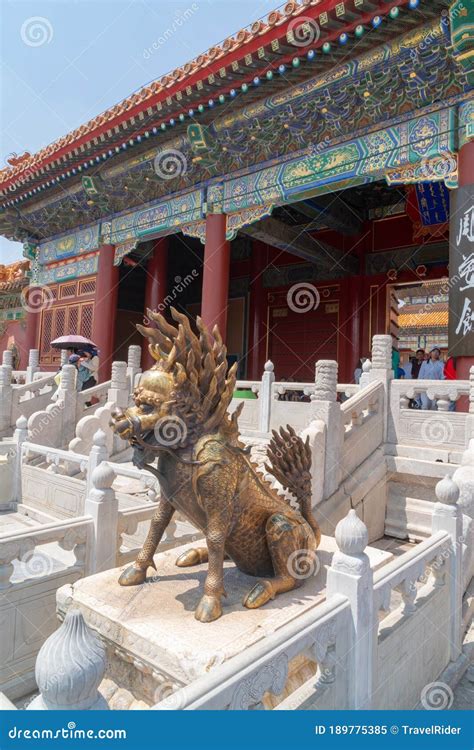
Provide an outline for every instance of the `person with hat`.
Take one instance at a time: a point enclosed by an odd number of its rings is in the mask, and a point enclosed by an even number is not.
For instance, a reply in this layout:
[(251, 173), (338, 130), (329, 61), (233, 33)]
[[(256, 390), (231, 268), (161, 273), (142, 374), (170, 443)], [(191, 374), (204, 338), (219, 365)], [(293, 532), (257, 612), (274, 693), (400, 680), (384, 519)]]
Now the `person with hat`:
[(76, 381), (76, 390), (81, 391), (85, 382), (89, 379), (90, 375), (89, 370), (82, 365), (81, 358), (78, 354), (73, 354), (69, 356), (68, 363), (75, 366), (77, 370)]
[[(436, 346), (431, 349), (429, 359), (423, 363), (420, 369), (418, 379), (421, 380), (443, 380), (445, 376), (444, 373), (444, 364), (441, 358), (441, 352), (439, 347)], [(436, 400), (429, 399), (426, 393), (421, 393), (421, 408), (425, 410), (436, 410), (437, 407)]]

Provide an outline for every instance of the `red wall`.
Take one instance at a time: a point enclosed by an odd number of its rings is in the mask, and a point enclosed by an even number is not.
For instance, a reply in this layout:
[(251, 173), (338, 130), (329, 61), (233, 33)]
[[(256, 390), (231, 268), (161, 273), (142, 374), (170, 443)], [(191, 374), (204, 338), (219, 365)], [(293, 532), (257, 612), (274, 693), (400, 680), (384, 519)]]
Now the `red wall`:
[(19, 369), (26, 369), (28, 362), (28, 352), (25, 347), (26, 335), (26, 324), (24, 320), (16, 320), (8, 323), (5, 331), (0, 338), (0, 351), (2, 352), (8, 348), (8, 345), (11, 339), (13, 339), (18, 349), (20, 356)]

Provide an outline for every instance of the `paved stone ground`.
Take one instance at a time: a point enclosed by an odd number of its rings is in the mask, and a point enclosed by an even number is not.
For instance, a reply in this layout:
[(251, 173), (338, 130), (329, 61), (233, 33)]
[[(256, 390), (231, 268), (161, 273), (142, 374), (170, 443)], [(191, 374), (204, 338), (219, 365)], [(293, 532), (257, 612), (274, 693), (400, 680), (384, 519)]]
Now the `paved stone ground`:
[(466, 673), (454, 690), (454, 699), (450, 710), (467, 710), (472, 711), (474, 708), (474, 683), (469, 680)]

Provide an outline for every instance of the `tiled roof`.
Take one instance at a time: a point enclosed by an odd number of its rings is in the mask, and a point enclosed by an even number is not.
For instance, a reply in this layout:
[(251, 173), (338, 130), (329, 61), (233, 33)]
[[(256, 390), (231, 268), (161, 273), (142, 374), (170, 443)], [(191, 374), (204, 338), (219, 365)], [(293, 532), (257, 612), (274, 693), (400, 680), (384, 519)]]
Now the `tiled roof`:
[[(292, 34), (293, 24), (299, 16), (301, 20), (326, 18), (327, 25), (314, 41), (314, 46), (321, 46), (324, 35), (329, 34), (328, 38), (339, 35), (345, 26), (358, 23), (358, 17), (370, 18), (382, 10), (386, 14), (392, 6), (404, 5), (409, 0), (380, 0), (369, 3), (370, 10), (335, 0), (304, 0), (297, 2), (292, 0), (282, 7), (271, 12), (265, 20), (258, 20), (191, 61), (154, 81), (61, 138), (32, 155), (27, 152), (21, 155), (14, 155), (8, 159), (9, 166), (0, 171), (0, 186), (3, 191), (10, 185), (19, 185), (30, 179), (32, 175), (58, 165), (71, 153), (103, 138), (103, 133), (111, 130), (128, 121), (134, 122), (134, 118), (156, 106), (160, 102), (171, 102), (171, 96), (180, 101), (184, 93), (204, 79), (214, 76), (217, 80), (223, 65), (235, 64), (263, 46)], [(265, 55), (259, 62), (261, 67), (265, 64)]]
[(398, 321), (400, 329), (427, 328), (447, 328), (448, 324), (448, 310), (438, 311), (423, 313), (403, 314), (399, 315)]
[(8, 265), (0, 265), (0, 292), (10, 292), (22, 288), (27, 283), (28, 279), (26, 275), (30, 266), (30, 262), (26, 260), (24, 261), (17, 261)]

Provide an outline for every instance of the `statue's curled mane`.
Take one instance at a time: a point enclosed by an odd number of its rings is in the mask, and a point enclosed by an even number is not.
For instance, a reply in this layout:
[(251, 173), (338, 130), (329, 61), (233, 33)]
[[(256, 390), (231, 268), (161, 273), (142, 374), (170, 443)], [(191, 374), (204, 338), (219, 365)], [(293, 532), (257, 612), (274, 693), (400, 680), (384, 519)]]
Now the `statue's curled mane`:
[[(147, 315), (156, 327), (137, 325), (137, 329), (149, 340), (149, 350), (156, 363), (149, 373), (162, 373), (165, 378), (172, 379), (172, 387), (169, 400), (162, 404), (156, 419), (167, 416), (181, 421), (186, 427), (186, 436), (180, 445), (192, 444), (199, 435), (212, 433), (229, 425), (225, 415), (235, 388), (237, 364), (233, 365), (227, 373), (227, 351), (217, 327), (212, 330), (212, 336), (199, 316), (195, 322), (200, 335), (194, 334), (187, 316), (171, 307), (171, 314), (178, 327), (168, 323), (160, 313), (148, 310)], [(155, 405), (158, 400), (149, 386), (145, 390), (139, 386), (135, 395), (136, 403)]]

